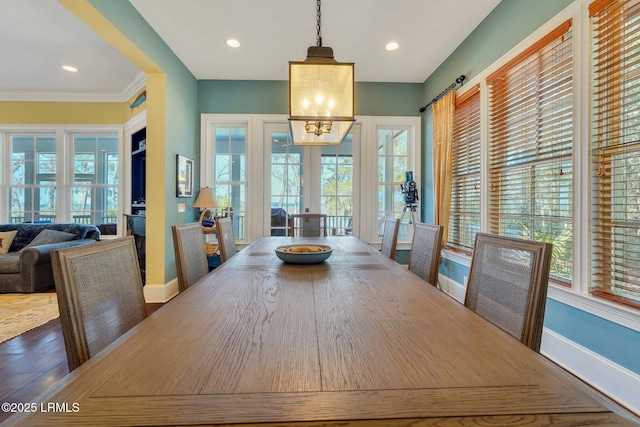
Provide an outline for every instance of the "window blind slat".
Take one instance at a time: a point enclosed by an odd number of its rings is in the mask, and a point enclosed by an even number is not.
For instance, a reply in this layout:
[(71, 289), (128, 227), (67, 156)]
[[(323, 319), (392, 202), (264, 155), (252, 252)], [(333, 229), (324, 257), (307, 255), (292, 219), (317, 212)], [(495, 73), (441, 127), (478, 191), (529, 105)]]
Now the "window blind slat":
[(471, 251), (475, 240), (475, 233), (480, 231), (480, 101), (479, 84), (457, 98), (454, 119), (452, 153), (452, 195), (448, 239), (448, 244), (464, 251)]
[(593, 182), (592, 193), (592, 270), (591, 291), (594, 295), (640, 307), (640, 117), (637, 113), (640, 109), (640, 5), (637, 1), (617, 0), (596, 0), (589, 7), (592, 24), (592, 159)]
[(597, 0), (590, 4), (588, 8), (590, 17), (596, 14), (601, 12), (610, 5), (616, 1), (614, 0)]
[[(608, 63), (609, 67), (615, 66), (620, 60), (619, 56), (612, 56), (611, 53), (612, 47), (622, 53), (625, 53), (634, 49), (634, 45), (639, 40), (640, 36), (636, 35), (632, 36), (628, 36), (624, 33), (620, 32), (620, 33), (604, 38), (597, 39), (598, 46), (594, 51), (593, 58), (595, 62)], [(640, 22), (636, 22), (635, 25), (626, 27), (626, 31), (637, 31), (637, 27), (640, 26)]]
[(489, 93), (489, 154), (488, 169), (489, 191), (489, 226), (491, 232), (503, 235), (552, 243), (554, 247), (551, 271), (553, 277), (565, 283), (570, 283), (572, 268), (572, 197), (573, 175), (572, 166), (573, 120), (572, 45), (571, 24), (569, 20), (487, 78)]
[(494, 81), (504, 77), (504, 74), (517, 65), (522, 63), (522, 61), (538, 52), (541, 48), (563, 36), (568, 32), (571, 26), (571, 20), (568, 20), (555, 29), (529, 48), (487, 77), (487, 84), (492, 84)]

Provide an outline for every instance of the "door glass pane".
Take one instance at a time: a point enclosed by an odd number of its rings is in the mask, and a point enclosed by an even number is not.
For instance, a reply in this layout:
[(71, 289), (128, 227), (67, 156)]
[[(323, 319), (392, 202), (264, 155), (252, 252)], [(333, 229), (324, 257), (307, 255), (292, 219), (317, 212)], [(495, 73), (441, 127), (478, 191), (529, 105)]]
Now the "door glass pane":
[(246, 194), (246, 126), (221, 126), (215, 128), (215, 139), (214, 143), (215, 151), (213, 162), (213, 185), (214, 195), (218, 208), (218, 216), (231, 216), (235, 237), (240, 240), (245, 240)]
[(340, 235), (351, 234), (352, 229), (353, 201), (353, 137), (350, 133), (339, 146), (321, 146), (321, 178), (320, 198), (321, 213), (327, 214), (327, 233), (333, 235)]
[(267, 136), (271, 144), (271, 193), (270, 197), (271, 219), (271, 235), (278, 235), (283, 236), (288, 234), (288, 221), (289, 215), (304, 212), (303, 199), (304, 186), (302, 177), (303, 173), (304, 147), (293, 145), (290, 141), (285, 127), (283, 131), (272, 131)]
[(270, 175), (269, 194), (270, 223), (267, 233), (273, 236), (289, 235), (289, 219), (292, 214), (307, 213), (326, 214), (326, 230), (328, 235), (339, 235), (352, 234), (354, 227), (354, 212), (359, 211), (354, 205), (354, 195), (357, 191), (354, 187), (354, 177), (358, 177), (354, 161), (354, 146), (357, 150), (359, 142), (359, 127), (354, 127), (354, 132), (350, 133), (339, 146), (307, 146), (293, 145), (289, 139), (287, 124), (265, 126), (265, 140), (269, 141), (270, 151), (266, 175)]
[(405, 207), (405, 202), (403, 194), (400, 189), (405, 182), (409, 161), (408, 154), (409, 150), (408, 131), (405, 127), (379, 127), (377, 132), (378, 160), (378, 221), (380, 225), (378, 235), (381, 235), (384, 217), (401, 218), (401, 223), (398, 239), (411, 239), (411, 228), (408, 223), (418, 221), (418, 208)]

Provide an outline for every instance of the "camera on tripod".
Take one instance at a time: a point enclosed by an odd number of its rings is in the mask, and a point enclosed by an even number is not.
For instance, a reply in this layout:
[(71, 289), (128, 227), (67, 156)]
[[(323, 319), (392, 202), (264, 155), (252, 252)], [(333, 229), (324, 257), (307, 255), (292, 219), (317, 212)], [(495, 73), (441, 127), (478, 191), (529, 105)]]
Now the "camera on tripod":
[(406, 207), (415, 207), (417, 204), (419, 198), (418, 197), (417, 183), (413, 179), (413, 172), (408, 170), (405, 174), (405, 183), (400, 185), (400, 189), (404, 197)]

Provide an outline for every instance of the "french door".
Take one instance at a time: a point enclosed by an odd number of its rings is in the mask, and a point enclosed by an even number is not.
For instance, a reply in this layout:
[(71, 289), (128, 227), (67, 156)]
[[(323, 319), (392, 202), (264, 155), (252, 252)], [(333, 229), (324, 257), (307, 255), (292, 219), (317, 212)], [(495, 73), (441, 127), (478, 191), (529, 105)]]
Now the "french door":
[(360, 192), (360, 124), (355, 124), (343, 143), (338, 146), (307, 146), (293, 145), (288, 135), (287, 123), (264, 123), (265, 177), (264, 187), (266, 216), (264, 235), (288, 235), (289, 227), (288, 218), (290, 214), (305, 213), (319, 213), (327, 215), (327, 232), (332, 235), (359, 234)]

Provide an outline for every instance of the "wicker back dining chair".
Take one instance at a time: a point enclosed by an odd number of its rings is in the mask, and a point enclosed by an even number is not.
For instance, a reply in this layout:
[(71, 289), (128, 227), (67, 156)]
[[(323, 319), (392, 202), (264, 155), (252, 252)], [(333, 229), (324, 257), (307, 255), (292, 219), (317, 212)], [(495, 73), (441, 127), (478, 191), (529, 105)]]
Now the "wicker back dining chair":
[(397, 243), (398, 236), (399, 232), (400, 220), (395, 218), (386, 218), (384, 221), (384, 228), (382, 237), (381, 248), (381, 253), (394, 260), (395, 260)]
[(466, 292), (465, 306), (469, 308), (539, 353), (541, 341), (552, 250), (552, 244), (481, 233), (477, 233)]
[(409, 259), (408, 269), (429, 283), (437, 287), (438, 281), (439, 266), (441, 257), (440, 255), (442, 244), (443, 225), (433, 225), (422, 223), (414, 223), (414, 232)]
[(146, 310), (141, 277), (133, 235), (122, 238), (102, 241), (87, 245), (71, 247), (51, 252), (52, 266), (69, 369), (72, 371), (95, 355), (140, 322), (146, 317)]
[(326, 224), (327, 214), (305, 213), (303, 214), (292, 214), (290, 217), (290, 230), (289, 235), (292, 236), (313, 237), (326, 236), (327, 234)]
[(202, 278), (209, 272), (207, 255), (205, 245), (204, 233), (200, 222), (172, 225), (172, 231), (177, 274), (179, 288), (179, 292), (182, 292)]
[(220, 253), (221, 263), (225, 262), (237, 253), (237, 251), (232, 221), (231, 217), (225, 217), (216, 219), (217, 236)]

